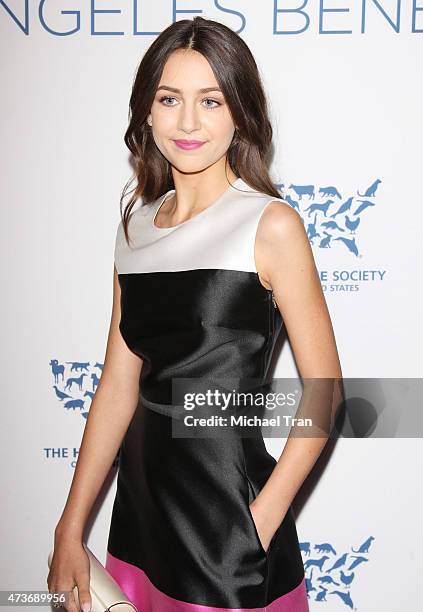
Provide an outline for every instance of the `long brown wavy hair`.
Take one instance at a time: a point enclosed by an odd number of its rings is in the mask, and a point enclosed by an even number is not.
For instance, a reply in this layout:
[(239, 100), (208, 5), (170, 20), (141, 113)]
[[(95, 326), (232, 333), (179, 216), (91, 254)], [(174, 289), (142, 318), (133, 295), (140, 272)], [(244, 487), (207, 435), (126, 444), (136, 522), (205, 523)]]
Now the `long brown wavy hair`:
[[(138, 198), (142, 197), (142, 205), (150, 204), (164, 193), (174, 188), (170, 164), (157, 147), (147, 121), (165, 64), (171, 53), (179, 49), (192, 49), (202, 54), (209, 62), (228, 106), (233, 120), (237, 128), (227, 154), (227, 162), (235, 175), (241, 178), (253, 189), (280, 199), (279, 193), (272, 182), (268, 169), (268, 157), (271, 149), (273, 130), (269, 119), (266, 99), (257, 65), (249, 48), (240, 36), (222, 23), (196, 16), (191, 20), (180, 20), (167, 27), (154, 41), (142, 57), (134, 79), (129, 106), (129, 125), (123, 139), (133, 156), (134, 174), (124, 187), (120, 201), (120, 211), (126, 240), (129, 241), (128, 227), (131, 210)], [(136, 185), (122, 214), (123, 200), (131, 183), (136, 178)]]

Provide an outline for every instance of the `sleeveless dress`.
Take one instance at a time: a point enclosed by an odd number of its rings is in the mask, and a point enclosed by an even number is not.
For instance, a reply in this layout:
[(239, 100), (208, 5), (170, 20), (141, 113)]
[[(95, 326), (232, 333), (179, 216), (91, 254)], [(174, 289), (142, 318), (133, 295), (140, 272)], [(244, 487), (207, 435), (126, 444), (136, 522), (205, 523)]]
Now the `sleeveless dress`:
[(172, 378), (252, 378), (264, 381), (282, 320), (271, 291), (262, 286), (255, 266), (254, 243), (260, 216), (274, 197), (254, 190), (239, 177), (217, 200), (189, 220), (168, 228), (158, 228), (154, 222), (158, 209), (175, 190), (169, 191), (152, 203), (133, 210), (129, 221), (130, 247), (126, 242), (120, 221), (115, 242), (115, 263), (121, 290), (121, 335), (130, 349), (144, 360), (140, 378), (139, 402), (120, 447), (116, 491), (107, 546), (106, 568), (140, 612), (213, 612), (249, 610), (255, 612), (308, 612), (308, 604), (303, 565), (292, 508), (287, 512), (266, 551), (262, 545), (249, 506), (268, 479), (277, 462), (266, 449), (262, 436), (246, 437), (174, 437), (171, 426), (177, 412), (172, 403)]

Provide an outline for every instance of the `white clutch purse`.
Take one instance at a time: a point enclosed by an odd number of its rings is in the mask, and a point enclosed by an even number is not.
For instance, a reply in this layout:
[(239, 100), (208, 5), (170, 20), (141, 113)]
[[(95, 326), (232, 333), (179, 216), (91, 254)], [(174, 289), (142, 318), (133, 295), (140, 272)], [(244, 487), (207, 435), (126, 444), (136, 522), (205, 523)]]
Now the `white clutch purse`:
[[(91, 612), (130, 612), (138, 612), (136, 606), (130, 602), (115, 580), (85, 544), (83, 545), (89, 557), (90, 567), (90, 580)], [(75, 585), (73, 591), (76, 603), (79, 607), (78, 589)], [(48, 566), (50, 567), (54, 551), (51, 550), (48, 557)]]

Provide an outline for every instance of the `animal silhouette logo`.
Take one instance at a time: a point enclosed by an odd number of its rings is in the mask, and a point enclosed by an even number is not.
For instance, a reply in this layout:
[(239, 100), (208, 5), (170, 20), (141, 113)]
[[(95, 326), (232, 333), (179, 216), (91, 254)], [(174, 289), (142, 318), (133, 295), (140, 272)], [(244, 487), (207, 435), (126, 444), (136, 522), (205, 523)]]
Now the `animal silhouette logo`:
[(364, 564), (369, 563), (369, 550), (375, 538), (371, 535), (357, 548), (351, 547), (351, 551), (339, 553), (330, 543), (326, 542), (315, 544), (312, 549), (310, 541), (300, 542), (300, 548), (303, 558), (307, 592), (307, 596), (317, 602), (326, 602), (329, 596), (333, 596), (350, 609), (359, 610), (353, 602), (352, 590), (356, 579)]
[(360, 256), (358, 244), (356, 239), (361, 223), (367, 220), (372, 208), (376, 206), (375, 198), (381, 179), (376, 179), (362, 194), (357, 190), (356, 194), (344, 197), (335, 186), (324, 186), (316, 189), (315, 185), (309, 185), (289, 184), (286, 190), (283, 183), (275, 184), (276, 188), (280, 191), (284, 200), (299, 213), (305, 227), (310, 244), (322, 248), (328, 249), (336, 245), (347, 251), (356, 257)]
[(100, 380), (104, 364), (96, 362), (90, 367), (90, 362), (65, 362), (61, 363), (56, 359), (51, 359), (49, 363), (53, 379), (52, 387), (58, 400), (64, 408), (68, 411), (76, 412), (86, 419), (88, 416), (90, 405)]

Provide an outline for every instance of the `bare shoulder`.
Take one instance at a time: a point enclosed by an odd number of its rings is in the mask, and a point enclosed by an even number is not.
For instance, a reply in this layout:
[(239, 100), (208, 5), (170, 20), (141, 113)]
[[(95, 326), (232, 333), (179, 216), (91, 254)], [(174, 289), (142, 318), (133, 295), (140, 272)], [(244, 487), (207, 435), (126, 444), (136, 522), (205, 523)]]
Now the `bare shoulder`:
[(303, 221), (299, 213), (283, 200), (272, 200), (265, 206), (257, 228), (255, 248), (255, 255), (256, 265), (259, 275), (266, 286), (271, 285), (276, 270), (297, 269), (305, 269), (313, 265), (313, 255)]
[(300, 215), (286, 202), (282, 200), (272, 200), (267, 203), (261, 216), (257, 231), (257, 241), (265, 241), (266, 243), (274, 241), (298, 239), (301, 236), (305, 237), (305, 231), (303, 221)]

